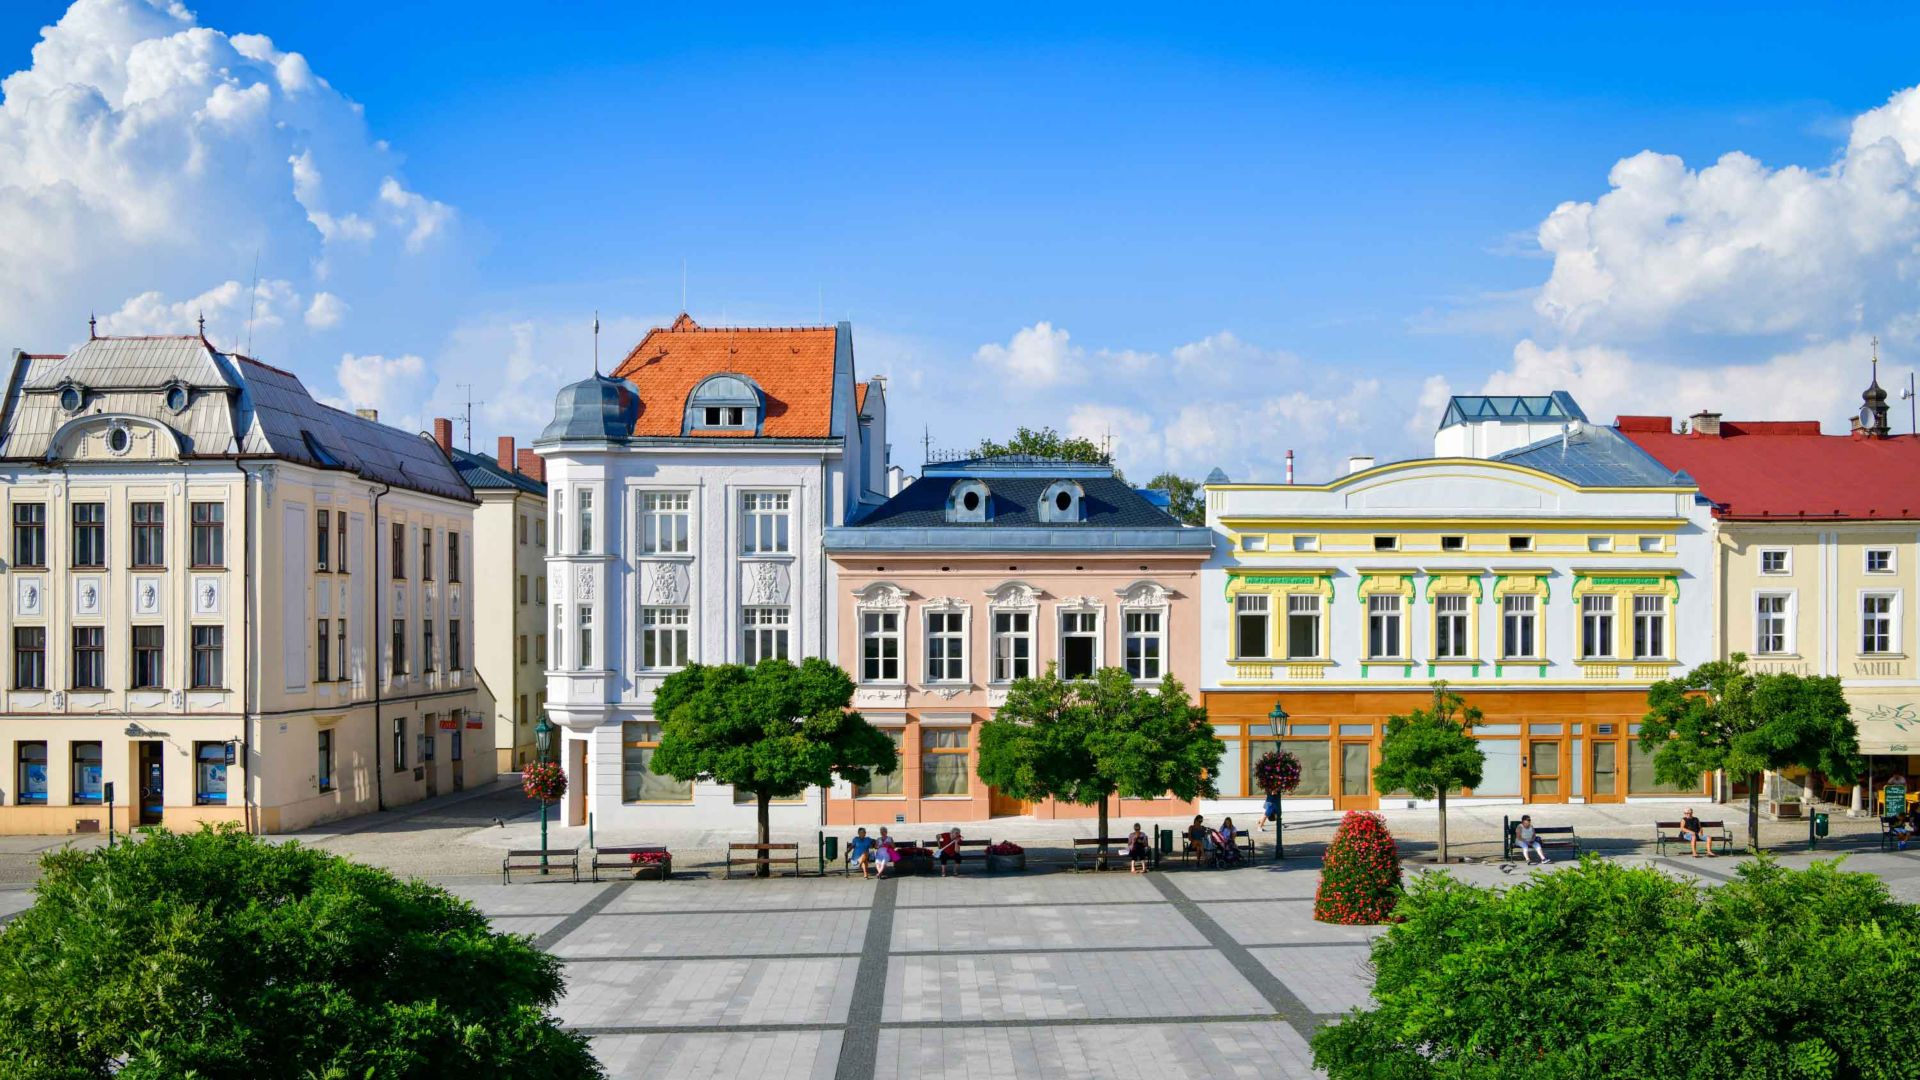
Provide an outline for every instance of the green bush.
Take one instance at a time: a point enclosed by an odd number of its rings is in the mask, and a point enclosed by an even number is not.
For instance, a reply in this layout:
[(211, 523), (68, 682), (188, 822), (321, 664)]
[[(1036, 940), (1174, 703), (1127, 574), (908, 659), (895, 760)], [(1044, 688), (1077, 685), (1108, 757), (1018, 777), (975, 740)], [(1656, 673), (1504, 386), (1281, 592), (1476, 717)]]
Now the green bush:
[(1913, 1003), (1920, 998), (1920, 909), (1893, 901), (1878, 880), (1825, 864), (1791, 872), (1765, 859), (1740, 868), (1740, 880), (1712, 889), (1589, 857), (1573, 868), (1536, 877), (1505, 892), (1464, 884), (1443, 873), (1423, 875), (1398, 906), (1399, 921), (1374, 944), (1375, 1004), (1322, 1029), (1312, 1042), (1316, 1062), (1334, 1080), (1401, 1077), (1704, 1080), (1912, 1080), (1920, 1075), (1920, 1057), (1911, 1052)]
[(1401, 870), (1396, 844), (1379, 814), (1352, 810), (1345, 815), (1324, 855), (1322, 872), (1315, 895), (1314, 916), (1317, 921), (1353, 925), (1370, 925), (1388, 921), (1401, 894)]
[(603, 1075), (581, 1036), (561, 1030), (547, 1011), (563, 991), (558, 962), (519, 937), (494, 933), (474, 907), (438, 888), (296, 845), (261, 842), (230, 828), (183, 834), (158, 831), (109, 851), (64, 851), (45, 857), (35, 905), (0, 931), (0, 1077), (71, 1080), (117, 1076), (123, 1080), (295, 1078), (577, 1078)]

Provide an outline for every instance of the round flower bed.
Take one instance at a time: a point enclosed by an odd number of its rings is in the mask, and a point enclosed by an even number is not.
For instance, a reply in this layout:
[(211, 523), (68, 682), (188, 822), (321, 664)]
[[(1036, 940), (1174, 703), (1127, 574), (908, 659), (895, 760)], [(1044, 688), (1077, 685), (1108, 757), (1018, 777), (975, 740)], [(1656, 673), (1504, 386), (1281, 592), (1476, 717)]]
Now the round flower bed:
[(554, 802), (563, 797), (567, 789), (567, 780), (564, 772), (559, 764), (548, 762), (535, 762), (524, 766), (522, 770), (523, 790), (527, 798), (547, 802)]
[(672, 858), (669, 851), (647, 851), (634, 853), (630, 858), (634, 878), (653, 878), (664, 881), (672, 874)]
[(1325, 855), (1314, 904), (1314, 918), (1318, 921), (1351, 925), (1370, 925), (1388, 922), (1402, 891), (1401, 870), (1396, 844), (1379, 814), (1352, 810), (1345, 815)]
[(986, 850), (987, 854), (987, 868), (989, 872), (1024, 870), (1026, 867), (1024, 850), (1021, 846), (1010, 841), (1003, 841), (989, 846)]

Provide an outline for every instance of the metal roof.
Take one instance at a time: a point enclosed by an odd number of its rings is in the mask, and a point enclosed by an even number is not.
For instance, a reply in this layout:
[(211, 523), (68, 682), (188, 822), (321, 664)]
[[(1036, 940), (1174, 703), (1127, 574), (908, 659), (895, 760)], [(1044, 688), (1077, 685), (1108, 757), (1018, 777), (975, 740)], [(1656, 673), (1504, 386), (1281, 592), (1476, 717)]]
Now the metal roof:
[(1570, 395), (1563, 390), (1546, 395), (1458, 395), (1451, 397), (1439, 426), (1444, 428), (1458, 424), (1486, 421), (1586, 421), (1587, 417)]
[(176, 380), (194, 387), (226, 388), (231, 383), (210, 346), (198, 336), (168, 337), (93, 338), (69, 356), (38, 366), (29, 376), (25, 388), (29, 390), (52, 389), (70, 380), (92, 389), (159, 387)]
[(640, 399), (634, 387), (625, 380), (596, 373), (589, 378), (562, 387), (556, 395), (554, 418), (535, 441), (535, 446), (559, 442), (592, 441), (625, 444), (631, 436), (640, 411)]
[(1675, 473), (1613, 428), (1581, 423), (1570, 427), (1563, 435), (1550, 437), (1521, 448), (1494, 456), (1492, 460), (1533, 468), (1583, 487), (1660, 487), (1693, 486), (1692, 480), (1683, 473)]
[[(922, 477), (848, 526), (827, 529), (826, 546), (830, 551), (899, 551), (903, 550), (986, 551), (1169, 550), (1204, 554), (1212, 549), (1212, 531), (1183, 525), (1121, 479), (1114, 477), (1110, 466), (1028, 460), (989, 459), (930, 466)], [(1042, 520), (1039, 501), (1056, 481), (1067, 480), (1080, 486), (1083, 520), (1068, 522)], [(985, 485), (989, 502), (985, 521), (951, 521), (946, 510), (951, 492), (959, 485)]]
[(503, 469), (495, 458), (456, 448), (451, 452), (453, 463), (469, 486), (476, 490), (517, 490), (544, 498), (547, 494), (547, 485), (517, 470)]

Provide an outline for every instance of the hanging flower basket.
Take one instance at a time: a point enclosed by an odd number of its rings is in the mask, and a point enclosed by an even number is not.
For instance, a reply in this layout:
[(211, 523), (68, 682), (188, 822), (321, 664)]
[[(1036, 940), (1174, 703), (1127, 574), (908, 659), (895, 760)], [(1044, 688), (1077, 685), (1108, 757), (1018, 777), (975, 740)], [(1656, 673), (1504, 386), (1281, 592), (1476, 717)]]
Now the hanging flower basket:
[(563, 797), (567, 789), (565, 773), (557, 763), (540, 762), (527, 764), (522, 770), (523, 791), (529, 799), (553, 803)]
[(1290, 793), (1296, 789), (1301, 779), (1301, 764), (1298, 758), (1284, 750), (1267, 751), (1255, 762), (1254, 775), (1256, 783), (1262, 791), (1269, 795)]

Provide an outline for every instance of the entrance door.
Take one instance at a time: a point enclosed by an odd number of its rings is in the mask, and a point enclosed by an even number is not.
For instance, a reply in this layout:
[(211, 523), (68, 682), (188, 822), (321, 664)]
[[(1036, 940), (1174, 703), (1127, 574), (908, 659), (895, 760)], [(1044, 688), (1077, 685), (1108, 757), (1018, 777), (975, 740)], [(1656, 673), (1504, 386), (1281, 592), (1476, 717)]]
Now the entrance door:
[(139, 788), (138, 821), (139, 825), (156, 825), (161, 823), (164, 810), (164, 787), (163, 744), (156, 741), (143, 741), (138, 743), (138, 766)]
[(1620, 803), (1624, 799), (1619, 786), (1618, 759), (1619, 745), (1613, 741), (1595, 741), (1588, 744), (1592, 759), (1588, 801), (1600, 803)]
[(423, 759), (426, 796), (432, 797), (438, 794), (438, 777), (439, 767), (436, 759), (436, 735), (432, 728), (433, 719), (430, 715), (425, 721), (428, 731), (424, 740), (424, 751)]
[(1528, 745), (1527, 760), (1528, 784), (1527, 801), (1535, 803), (1563, 803), (1567, 801), (1566, 783), (1562, 766), (1560, 739), (1548, 740), (1531, 740)]
[(1338, 792), (1335, 801), (1337, 810), (1372, 809), (1377, 808), (1377, 800), (1373, 792), (1371, 777), (1372, 744), (1365, 742), (1344, 742), (1339, 745), (1339, 763)]
[(568, 803), (567, 824), (576, 826), (585, 824), (587, 812), (587, 792), (586, 788), (588, 743), (586, 739), (574, 739), (567, 743), (571, 760), (567, 795)]

